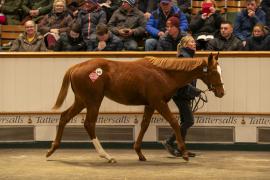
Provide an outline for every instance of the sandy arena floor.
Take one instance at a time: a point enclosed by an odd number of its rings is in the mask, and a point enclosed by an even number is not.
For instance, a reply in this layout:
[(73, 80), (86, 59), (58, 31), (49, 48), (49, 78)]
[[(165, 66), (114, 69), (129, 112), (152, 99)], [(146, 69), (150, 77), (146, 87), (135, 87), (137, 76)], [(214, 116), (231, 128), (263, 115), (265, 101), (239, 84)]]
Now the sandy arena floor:
[(49, 180), (53, 179), (58, 180), (71, 180), (75, 179), (82, 180), (86, 179), (89, 180), (174, 180), (178, 179), (191, 180), (191, 179), (198, 180), (203, 179), (207, 180), (228, 179), (238, 180), (245, 179), (259, 180), (263, 179), (270, 180), (270, 152), (253, 152), (231, 151), (194, 151), (198, 154), (196, 158), (191, 158), (189, 162), (184, 162), (184, 159), (171, 157), (165, 150), (143, 150), (148, 161), (144, 162), (139, 161), (134, 151), (130, 149), (125, 150), (121, 149), (107, 149), (107, 152), (114, 156), (117, 161), (115, 164), (110, 164), (104, 159), (99, 158), (94, 149), (59, 149), (48, 159), (45, 158), (46, 149), (0, 149), (0, 180)]

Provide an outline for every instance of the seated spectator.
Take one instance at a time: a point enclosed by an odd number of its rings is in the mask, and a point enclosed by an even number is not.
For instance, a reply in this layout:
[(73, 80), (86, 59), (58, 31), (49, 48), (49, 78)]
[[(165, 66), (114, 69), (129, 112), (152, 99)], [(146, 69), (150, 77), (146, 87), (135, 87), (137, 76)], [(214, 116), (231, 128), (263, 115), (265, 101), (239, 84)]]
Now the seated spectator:
[(88, 51), (121, 51), (123, 48), (123, 43), (121, 39), (108, 30), (108, 26), (105, 24), (101, 23), (97, 25), (96, 30), (96, 38), (90, 41), (87, 48)]
[(258, 24), (253, 27), (252, 36), (246, 40), (246, 44), (244, 48), (244, 50), (251, 51), (259, 51), (270, 50), (270, 37), (263, 24)]
[(262, 0), (261, 2), (261, 6), (260, 4), (262, 10), (264, 11), (266, 15), (265, 14), (266, 22), (266, 27), (267, 25), (269, 29), (270, 27), (270, 0)]
[(121, 5), (121, 0), (98, 0), (99, 5), (101, 6), (106, 13), (107, 17), (107, 21), (109, 21), (111, 17), (115, 10), (116, 11)]
[(197, 42), (197, 49), (200, 50), (204, 50), (206, 47), (207, 41), (214, 38), (217, 34), (219, 30), (222, 20), (222, 16), (216, 10), (215, 0), (205, 0), (202, 4), (202, 10), (198, 12), (198, 14), (192, 18), (191, 17), (190, 28), (193, 36)]
[(121, 7), (118, 8), (113, 14), (108, 24), (108, 26), (111, 32), (118, 36), (123, 41), (125, 50), (137, 50), (138, 48), (138, 44), (136, 41), (137, 39), (142, 38), (145, 34), (145, 28), (146, 20), (143, 13), (135, 7), (136, 1), (134, 0), (123, 0), (122, 3)]
[(181, 31), (179, 28), (179, 24), (180, 24), (178, 16), (173, 16), (168, 19), (166, 24), (167, 30), (164, 36), (159, 39), (159, 41), (157, 49), (159, 51), (175, 51), (177, 50), (177, 46), (182, 38)]
[(17, 38), (17, 39), (13, 41), (12, 46), (10, 49), (10, 51), (28, 52), (47, 51), (44, 41), (43, 36), (37, 33), (35, 21), (30, 20), (25, 23), (25, 32)]
[(152, 12), (158, 8), (158, 0), (138, 0), (137, 3), (137, 8), (143, 12), (146, 19), (147, 21), (150, 17), (151, 15), (151, 11)]
[[(19, 25), (21, 20), (20, 14), (22, 2), (22, 0), (7, 0), (0, 2), (0, 13), (1, 13), (5, 16), (5, 24), (12, 25)], [(0, 24), (4, 24), (4, 23), (0, 23)]]
[(22, 8), (24, 15), (24, 17), (21, 23), (22, 24), (24, 24), (26, 21), (31, 20), (35, 21), (35, 23), (38, 23), (43, 17), (43, 16), (47, 14), (52, 10), (53, 0), (23, 0)]
[(66, 5), (65, 0), (55, 0), (53, 4), (53, 9), (49, 14), (45, 15), (38, 25), (39, 29), (39, 32), (43, 35), (44, 35), (45, 42), (48, 48), (48, 49), (52, 50), (54, 47), (56, 42), (59, 38), (61, 33), (68, 32), (72, 22), (72, 18), (68, 12), (66, 8)]
[(265, 13), (259, 8), (257, 8), (257, 5), (256, 0), (246, 0), (246, 8), (242, 10), (242, 11), (238, 13), (234, 24), (234, 33), (239, 39), (243, 41), (243, 45), (245, 46), (246, 41), (251, 35), (252, 30), (255, 24), (260, 23), (265, 25)]
[(106, 14), (99, 5), (98, 6), (97, 0), (85, 0), (83, 4), (79, 10), (78, 15), (76, 21), (76, 23), (80, 25), (84, 41), (88, 44), (91, 38), (92, 39), (93, 39), (95, 35), (96, 26), (100, 23), (105, 23), (107, 22), (106, 18)]
[(56, 43), (54, 47), (54, 51), (85, 51), (86, 49), (86, 44), (83, 40), (81, 33), (81, 30), (78, 24), (73, 24), (70, 30), (70, 31), (62, 33), (60, 36), (59, 40)]
[(219, 35), (215, 38), (211, 40), (208, 41), (206, 50), (215, 51), (233, 51), (242, 50), (243, 47), (242, 42), (241, 40), (236, 37), (233, 33), (233, 26), (231, 22), (227, 21), (223, 21), (221, 24), (220, 31)]
[(177, 14), (179, 17), (179, 23), (180, 21), (179, 28), (180, 28), (182, 33), (188, 30), (188, 23), (185, 15), (177, 6), (173, 6), (172, 1), (173, 0), (160, 0), (159, 7), (158, 9), (152, 12), (149, 20), (147, 21), (146, 28), (147, 31), (151, 37), (145, 41), (145, 50), (148, 51), (152, 51), (157, 49), (157, 46), (159, 38), (163, 36), (165, 34), (166, 30), (166, 22), (168, 18)]

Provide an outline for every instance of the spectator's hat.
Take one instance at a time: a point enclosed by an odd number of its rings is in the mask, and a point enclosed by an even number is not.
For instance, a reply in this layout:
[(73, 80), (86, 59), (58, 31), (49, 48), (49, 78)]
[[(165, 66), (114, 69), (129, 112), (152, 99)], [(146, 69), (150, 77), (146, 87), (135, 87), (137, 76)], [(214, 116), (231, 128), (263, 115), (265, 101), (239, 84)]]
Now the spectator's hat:
[(168, 18), (167, 22), (170, 21), (172, 26), (174, 26), (178, 28), (179, 28), (180, 22), (178, 17), (174, 16), (173, 16), (169, 18)]
[(136, 0), (123, 0), (121, 1), (126, 2), (132, 7), (134, 7), (136, 4)]
[(172, 0), (160, 0), (160, 3), (168, 3), (172, 2)]
[(85, 0), (86, 3), (92, 3), (97, 4), (98, 3), (97, 0)]

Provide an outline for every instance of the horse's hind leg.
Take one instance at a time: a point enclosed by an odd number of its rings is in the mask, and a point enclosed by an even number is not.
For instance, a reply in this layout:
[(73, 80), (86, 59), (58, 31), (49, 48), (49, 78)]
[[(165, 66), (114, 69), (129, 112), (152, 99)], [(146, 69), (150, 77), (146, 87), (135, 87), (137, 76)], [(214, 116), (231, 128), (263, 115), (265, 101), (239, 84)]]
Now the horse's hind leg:
[(79, 113), (80, 113), (83, 108), (85, 107), (81, 101), (76, 98), (72, 106), (65, 111), (61, 113), (61, 115), (58, 128), (56, 137), (54, 141), (51, 146), (51, 147), (48, 151), (46, 155), (46, 157), (48, 157), (53, 154), (54, 151), (59, 147), (63, 133), (63, 131), (67, 123), (75, 116)]
[(146, 161), (146, 159), (144, 155), (142, 154), (141, 149), (141, 144), (145, 133), (149, 126), (151, 118), (154, 112), (154, 109), (153, 108), (149, 106), (145, 106), (144, 112), (143, 119), (141, 123), (141, 129), (138, 136), (136, 141), (134, 145), (134, 148), (138, 156), (139, 156), (139, 160), (142, 161)]
[(109, 163), (114, 163), (117, 161), (112, 157), (104, 150), (97, 137), (96, 136), (95, 131), (96, 123), (98, 115), (99, 108), (98, 108), (95, 106), (90, 106), (92, 107), (88, 107), (87, 110), (86, 118), (84, 124), (84, 126), (92, 141), (96, 150), (100, 157), (107, 159)]
[(183, 156), (183, 159), (188, 160), (188, 153), (187, 153), (185, 145), (181, 136), (180, 129), (180, 127), (178, 123), (176, 118), (172, 115), (171, 111), (170, 111), (168, 106), (167, 103), (163, 102), (156, 104), (156, 108), (159, 113), (167, 120), (173, 129), (176, 136), (177, 144), (178, 144), (178, 148), (182, 151)]

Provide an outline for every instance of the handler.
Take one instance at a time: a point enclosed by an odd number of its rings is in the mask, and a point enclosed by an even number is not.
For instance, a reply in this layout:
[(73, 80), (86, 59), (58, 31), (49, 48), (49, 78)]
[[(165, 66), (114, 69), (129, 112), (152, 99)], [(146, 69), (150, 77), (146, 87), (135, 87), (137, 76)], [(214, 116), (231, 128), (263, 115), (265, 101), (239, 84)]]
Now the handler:
[[(179, 89), (176, 93), (172, 98), (174, 102), (177, 106), (179, 110), (180, 116), (180, 125), (181, 135), (184, 142), (187, 132), (187, 131), (194, 123), (194, 118), (191, 105), (192, 99), (193, 101), (195, 97), (200, 95), (201, 91), (200, 89), (196, 88), (196, 80), (193, 80), (191, 83)], [(193, 58), (196, 50), (196, 42), (193, 37), (188, 35), (188, 36), (183, 37), (178, 45), (177, 52), (177, 57)], [(178, 157), (182, 156), (181, 151), (177, 149), (174, 143), (176, 139), (174, 132), (169, 138), (162, 143), (168, 152), (172, 155)], [(189, 157), (195, 157), (196, 153), (188, 152)]]

